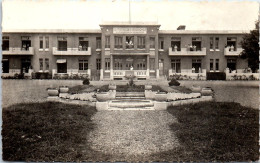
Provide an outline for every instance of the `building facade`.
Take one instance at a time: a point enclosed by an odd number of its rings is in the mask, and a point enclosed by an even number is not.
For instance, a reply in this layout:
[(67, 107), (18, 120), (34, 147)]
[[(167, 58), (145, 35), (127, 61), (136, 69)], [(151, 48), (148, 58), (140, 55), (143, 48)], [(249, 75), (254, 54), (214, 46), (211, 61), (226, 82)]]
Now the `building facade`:
[(54, 78), (58, 76), (64, 76), (69, 77), (76, 76), (87, 76), (93, 80), (108, 80), (125, 79), (129, 76), (133, 76), (137, 79), (154, 79), (163, 78), (173, 75), (180, 75), (191, 78), (197, 78), (206, 79), (206, 74), (211, 72), (240, 73), (244, 72), (248, 65), (248, 61), (239, 57), (242, 50), (240, 43), (245, 32), (241, 31), (192, 31), (181, 28), (177, 30), (160, 30), (160, 25), (156, 23), (102, 23), (99, 30), (21, 30), (3, 31), (2, 44), (2, 76), (11, 76), (22, 73), (29, 77), (35, 72), (48, 72)]

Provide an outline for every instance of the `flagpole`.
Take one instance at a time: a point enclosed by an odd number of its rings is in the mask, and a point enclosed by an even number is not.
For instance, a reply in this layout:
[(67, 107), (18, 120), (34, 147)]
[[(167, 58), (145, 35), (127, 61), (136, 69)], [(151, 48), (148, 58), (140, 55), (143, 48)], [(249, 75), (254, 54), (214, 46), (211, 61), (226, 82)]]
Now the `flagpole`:
[(129, 0), (129, 24), (131, 24), (131, 10), (130, 1), (132, 0)]

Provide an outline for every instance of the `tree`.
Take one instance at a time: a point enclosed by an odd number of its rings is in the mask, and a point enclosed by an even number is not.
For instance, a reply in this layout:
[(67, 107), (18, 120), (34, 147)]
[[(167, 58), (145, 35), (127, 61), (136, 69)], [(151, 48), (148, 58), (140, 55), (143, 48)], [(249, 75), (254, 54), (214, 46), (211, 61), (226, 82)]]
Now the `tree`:
[(256, 29), (253, 30), (249, 33), (244, 36), (242, 42), (241, 41), (241, 45), (243, 49), (243, 50), (241, 54), (241, 58), (246, 59), (248, 59), (248, 64), (249, 66), (252, 70), (254, 73), (259, 67), (259, 21), (257, 21), (256, 24)]

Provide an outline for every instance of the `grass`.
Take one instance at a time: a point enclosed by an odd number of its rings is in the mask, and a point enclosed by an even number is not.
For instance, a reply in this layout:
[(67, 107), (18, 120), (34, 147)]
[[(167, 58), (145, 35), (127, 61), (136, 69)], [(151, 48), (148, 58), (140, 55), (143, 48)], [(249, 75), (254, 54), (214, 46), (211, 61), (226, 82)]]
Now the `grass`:
[[(256, 161), (259, 157), (259, 147), (258, 143), (259, 137), (258, 135), (259, 131), (259, 123), (258, 125), (259, 115), (258, 110), (250, 108), (244, 107), (237, 103), (226, 103), (209, 102), (205, 103), (200, 103), (192, 105), (169, 107), (168, 112), (175, 116), (179, 122), (171, 125), (171, 129), (175, 132), (180, 142), (183, 146), (184, 153), (179, 151), (169, 151), (157, 154), (158, 155), (168, 160), (176, 159), (183, 161), (201, 161), (205, 162), (212, 161)], [(178, 156), (175, 155), (179, 152)]]
[[(94, 151), (87, 139), (88, 133), (96, 127), (90, 119), (96, 113), (96, 109), (92, 107), (49, 102), (42, 103), (30, 103), (13, 105), (3, 109), (3, 124), (2, 128), (3, 146), (3, 160), (8, 161), (63, 161), (103, 161), (121, 159), (111, 154)], [(150, 155), (137, 155), (129, 157), (130, 160), (151, 161), (185, 161), (208, 162), (217, 161), (221, 162), (228, 161), (254, 161), (258, 160), (259, 153), (258, 152), (259, 148), (258, 141), (259, 126), (258, 122), (259, 118), (258, 110), (244, 107), (236, 103), (229, 103), (208, 102), (181, 106), (169, 107), (167, 111), (178, 119), (178, 123), (170, 124), (170, 127), (177, 137), (181, 146), (168, 151), (157, 153)]]
[[(3, 124), (2, 128), (3, 146), (3, 160), (8, 161), (74, 161), (86, 159), (83, 149), (88, 148), (88, 144), (86, 139), (89, 132), (94, 129), (95, 125), (91, 121), (90, 117), (96, 113), (96, 109), (92, 107), (49, 102), (42, 103), (30, 103), (13, 105), (3, 109)], [(84, 152), (88, 155), (93, 155), (96, 153), (92, 150)]]

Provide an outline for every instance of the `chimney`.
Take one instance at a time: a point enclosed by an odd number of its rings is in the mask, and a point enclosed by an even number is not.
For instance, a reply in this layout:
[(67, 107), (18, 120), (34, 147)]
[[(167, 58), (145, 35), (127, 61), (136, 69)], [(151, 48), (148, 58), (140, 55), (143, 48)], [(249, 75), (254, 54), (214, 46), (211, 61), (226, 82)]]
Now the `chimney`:
[(181, 25), (176, 29), (179, 30), (185, 30), (186, 26), (185, 25)]

